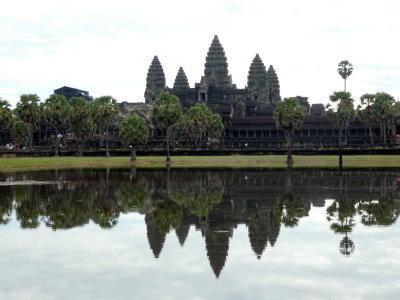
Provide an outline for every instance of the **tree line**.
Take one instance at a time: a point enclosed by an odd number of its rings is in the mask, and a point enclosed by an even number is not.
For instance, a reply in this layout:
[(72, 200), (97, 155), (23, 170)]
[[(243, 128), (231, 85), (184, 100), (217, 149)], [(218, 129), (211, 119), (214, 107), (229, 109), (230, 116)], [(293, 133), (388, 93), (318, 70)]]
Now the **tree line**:
[[(344, 91), (337, 91), (330, 95), (329, 102), (326, 106), (326, 115), (339, 131), (338, 141), (339, 149), (339, 167), (341, 170), (343, 164), (342, 153), (343, 135), (349, 126), (351, 121), (358, 117), (368, 126), (370, 138), (370, 145), (377, 143), (374, 139), (372, 128), (379, 125), (380, 131), (380, 143), (386, 145), (387, 143), (387, 132), (395, 123), (396, 118), (400, 115), (400, 102), (396, 101), (392, 95), (384, 92), (378, 92), (374, 94), (365, 94), (360, 97), (360, 104), (355, 109), (354, 100), (350, 92), (346, 92), (346, 80), (352, 74), (353, 66), (346, 60), (339, 62), (338, 69), (338, 73), (344, 80)], [(305, 115), (304, 110), (297, 98), (286, 98), (277, 104), (273, 114), (277, 127), (282, 130), (285, 134), (288, 152), (287, 159), (287, 164), (289, 167), (293, 165), (293, 161), (291, 152), (292, 146), (292, 141), (295, 130), (301, 128)]]
[(84, 148), (89, 138), (93, 138), (96, 132), (100, 132), (100, 139), (105, 139), (106, 156), (110, 156), (109, 147), (109, 128), (116, 125), (118, 129), (118, 135), (122, 144), (131, 149), (131, 161), (136, 160), (135, 146), (147, 143), (151, 130), (155, 126), (166, 128), (167, 161), (170, 160), (169, 146), (171, 138), (185, 139), (197, 145), (203, 141), (218, 142), (224, 128), (221, 117), (217, 114), (213, 113), (209, 107), (200, 102), (185, 112), (178, 97), (164, 91), (157, 98), (152, 107), (152, 113), (155, 124), (151, 124), (145, 118), (138, 116), (129, 116), (119, 119), (120, 109), (116, 99), (111, 96), (101, 96), (90, 102), (80, 97), (72, 97), (68, 99), (62, 95), (53, 94), (42, 103), (36, 94), (22, 94), (15, 108), (11, 109), (8, 101), (0, 99), (0, 132), (9, 129), (12, 142), (18, 147), (25, 146), (33, 147), (33, 133), (43, 126), (51, 130), (51, 142), (55, 155), (59, 155), (59, 150), (63, 143), (65, 144), (67, 138), (74, 141), (77, 155), (81, 156)]

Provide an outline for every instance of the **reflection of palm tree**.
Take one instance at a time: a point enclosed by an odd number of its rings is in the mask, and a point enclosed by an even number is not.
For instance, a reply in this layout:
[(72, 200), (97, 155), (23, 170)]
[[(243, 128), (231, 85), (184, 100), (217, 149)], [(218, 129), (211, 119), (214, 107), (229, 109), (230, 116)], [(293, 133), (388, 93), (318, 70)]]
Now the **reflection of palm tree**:
[(345, 236), (340, 243), (340, 252), (344, 255), (348, 256), (352, 254), (353, 253), (355, 248), (354, 243), (353, 241), (349, 239), (346, 232)]
[(11, 219), (12, 209), (12, 203), (13, 205), (11, 190), (8, 186), (0, 189), (0, 224), (8, 224)]
[(14, 190), (14, 195), (16, 202), (16, 214), (17, 218), (20, 222), (21, 228), (28, 228), (32, 229), (38, 227), (40, 223), (40, 219), (43, 214), (43, 204), (40, 200), (42, 195), (39, 190), (40, 186), (17, 186)]
[[(346, 186), (344, 195), (341, 194), (326, 210), (327, 214), (327, 220), (332, 223), (330, 227), (334, 232), (340, 234), (344, 234), (345, 236), (340, 243), (340, 252), (345, 255), (349, 255), (353, 253), (355, 247), (353, 242), (349, 239), (348, 234), (352, 232), (352, 230), (355, 225), (354, 221), (354, 217), (356, 212), (355, 203), (347, 198), (347, 182), (346, 180)], [(340, 179), (340, 186), (342, 186), (342, 179)], [(342, 194), (342, 189), (340, 189), (340, 190)]]
[[(292, 173), (292, 168), (290, 167), (286, 170), (288, 170), (286, 187), (286, 192), (279, 198), (277, 202), (274, 210), (276, 218), (281, 222), (287, 227), (293, 227), (297, 226), (300, 218), (307, 215), (307, 209), (306, 205), (300, 197), (293, 192)], [(309, 210), (309, 204), (308, 207)]]
[(359, 204), (358, 208), (358, 212), (361, 216), (361, 221), (365, 226), (378, 225), (389, 226), (395, 223), (397, 219), (400, 214), (400, 205), (394, 201), (394, 195), (391, 193), (387, 193), (380, 197), (375, 201), (370, 197), (368, 201), (364, 201)]
[(279, 198), (275, 207), (275, 214), (277, 218), (281, 222), (287, 227), (294, 227), (298, 225), (300, 218), (306, 215), (306, 210), (305, 206), (300, 197), (296, 195), (292, 192), (289, 192), (284, 194)]

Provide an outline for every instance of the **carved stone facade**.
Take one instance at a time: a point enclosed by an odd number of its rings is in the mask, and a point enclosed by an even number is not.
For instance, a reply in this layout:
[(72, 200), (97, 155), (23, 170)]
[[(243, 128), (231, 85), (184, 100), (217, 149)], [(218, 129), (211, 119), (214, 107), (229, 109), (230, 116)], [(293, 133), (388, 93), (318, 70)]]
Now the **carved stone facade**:
[(160, 93), (165, 90), (166, 84), (165, 75), (163, 69), (159, 60), (157, 56), (154, 56), (154, 57), (148, 71), (147, 78), (146, 83), (147, 81), (146, 88), (144, 95), (145, 99), (145, 103), (150, 104), (152, 104), (155, 99), (159, 93)]
[[(285, 143), (284, 134), (277, 129), (272, 114), (277, 103), (281, 100), (279, 79), (275, 70), (271, 64), (267, 70), (259, 54), (256, 54), (250, 65), (247, 77), (247, 86), (243, 88), (238, 88), (232, 82), (232, 77), (229, 73), (227, 60), (224, 49), (216, 35), (214, 37), (206, 55), (204, 73), (194, 87), (190, 87), (187, 77), (182, 67), (180, 67), (174, 82), (173, 88), (166, 87), (163, 69), (156, 55), (149, 68), (145, 93), (145, 104), (151, 104), (160, 92), (167, 91), (179, 97), (185, 110), (199, 103), (205, 103), (215, 112), (221, 115), (225, 126), (223, 137), (223, 142), (226, 146), (235, 148), (252, 147), (283, 147)], [(306, 115), (301, 129), (295, 131), (294, 145), (321, 147), (325, 146), (336, 147), (338, 142), (338, 131), (326, 116), (323, 103), (310, 105), (307, 97), (296, 96), (303, 108)], [(344, 144), (368, 144), (368, 135), (365, 124), (357, 119), (350, 123), (349, 129), (344, 132)], [(380, 141), (379, 128), (373, 128), (376, 142)], [(392, 135), (399, 131), (400, 125), (392, 130)], [(135, 114), (141, 115), (138, 111), (145, 108), (140, 108)], [(146, 113), (148, 120), (152, 117)]]
[(227, 60), (224, 49), (219, 41), (218, 36), (214, 37), (207, 53), (204, 71), (199, 83), (196, 83), (194, 87), (190, 87), (185, 73), (181, 66), (178, 72), (172, 89), (165, 87), (165, 76), (160, 62), (156, 56), (151, 63), (147, 77), (147, 81), (145, 93), (145, 102), (150, 105), (161, 91), (167, 91), (178, 96), (186, 110), (198, 103), (205, 103), (215, 112), (219, 113), (227, 124), (230, 118), (235, 116), (238, 117), (251, 116), (255, 115), (257, 110), (261, 112), (267, 110), (267, 114), (271, 114), (273, 108), (277, 102), (281, 101), (279, 80), (275, 71), (271, 65), (267, 71), (259, 55), (257, 54), (250, 66), (248, 77), (248, 86), (243, 89), (239, 89), (232, 82), (232, 77), (229, 73)]

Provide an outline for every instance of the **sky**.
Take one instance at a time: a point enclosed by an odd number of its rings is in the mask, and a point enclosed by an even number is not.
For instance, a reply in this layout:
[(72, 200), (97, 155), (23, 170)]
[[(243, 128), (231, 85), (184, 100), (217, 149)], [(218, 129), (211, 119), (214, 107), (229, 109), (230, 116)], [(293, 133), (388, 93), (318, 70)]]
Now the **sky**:
[(1, 2), (0, 10), (0, 97), (7, 100), (14, 106), (21, 94), (36, 93), (44, 100), (58, 87), (69, 86), (88, 91), (93, 96), (111, 95), (121, 102), (143, 102), (147, 71), (154, 55), (158, 56), (165, 72), (167, 86), (172, 86), (180, 65), (184, 69), (192, 88), (204, 73), (205, 58), (214, 35), (218, 35), (227, 57), (229, 71), (238, 88), (244, 88), (247, 83), (247, 74), (252, 60), (258, 52), (266, 66), (273, 65), (279, 78), (282, 97), (302, 96), (309, 97), (310, 103), (327, 103), (331, 93), (343, 89), (343, 81), (337, 72), (338, 62), (349, 59), (355, 69), (348, 79), (347, 88), (356, 100), (364, 93), (386, 91), (400, 101), (400, 54), (399, 50), (400, 14), (400, 0), (282, 0), (278, 1), (234, 0), (206, 0), (198, 1), (168, 0), (127, 1), (123, 0), (106, 1), (46, 0), (17, 0)]

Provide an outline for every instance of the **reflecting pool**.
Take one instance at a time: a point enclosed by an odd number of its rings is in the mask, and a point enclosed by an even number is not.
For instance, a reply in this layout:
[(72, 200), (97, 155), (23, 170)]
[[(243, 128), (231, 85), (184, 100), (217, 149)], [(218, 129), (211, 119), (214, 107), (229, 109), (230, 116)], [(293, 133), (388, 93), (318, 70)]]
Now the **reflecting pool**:
[(0, 299), (398, 299), (400, 290), (400, 228), (399, 224), (400, 204), (400, 170), (378, 171), (345, 171), (341, 174), (335, 171), (313, 170), (292, 171), (205, 169), (80, 169), (0, 174), (0, 226), (1, 236), (0, 259)]

